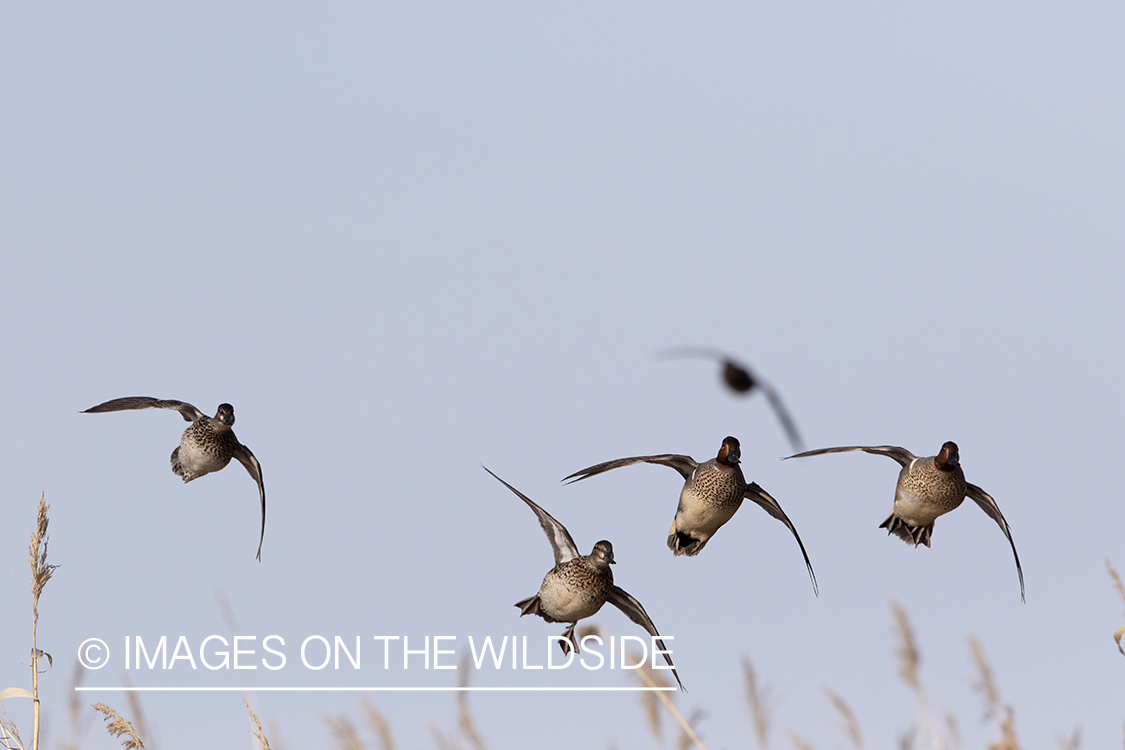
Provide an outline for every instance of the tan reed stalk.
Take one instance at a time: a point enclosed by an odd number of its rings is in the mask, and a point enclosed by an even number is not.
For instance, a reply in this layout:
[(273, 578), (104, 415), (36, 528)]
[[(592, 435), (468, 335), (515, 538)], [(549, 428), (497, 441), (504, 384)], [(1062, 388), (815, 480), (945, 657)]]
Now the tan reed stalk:
[(767, 747), (769, 743), (768, 738), (771, 720), (772, 709), (771, 702), (771, 687), (764, 685), (759, 685), (753, 665), (748, 658), (743, 657), (742, 664), (747, 699), (756, 736), (760, 747)]
[[(1107, 570), (1113, 581), (1115, 587), (1124, 603), (1125, 601), (1125, 586), (1123, 586), (1121, 579), (1107, 557), (1106, 562)], [(1125, 649), (1123, 649), (1121, 644), (1122, 638), (1125, 634), (1125, 625), (1123, 625), (1115, 631), (1114, 638), (1120, 652), (1125, 656)]]
[(790, 740), (790, 741), (797, 750), (814, 750), (813, 746), (807, 742), (791, 730), (785, 730)]
[(271, 730), (270, 735), (274, 737), (272, 748), (272, 750), (285, 750), (277, 721), (271, 718), (270, 723)]
[(379, 739), (383, 750), (394, 750), (394, 744), (388, 723), (372, 703), (366, 697), (361, 697), (359, 701), (371, 727)]
[(31, 588), (33, 609), (31, 664), (32, 674), (33, 716), (33, 725), (32, 748), (38, 750), (39, 746), (41, 712), (38, 691), (38, 661), (45, 655), (51, 663), (50, 655), (37, 649), (37, 624), (39, 615), (38, 608), (39, 599), (46, 584), (51, 578), (56, 566), (47, 564), (48, 532), (49, 521), (47, 513), (50, 506), (45, 503), (45, 492), (38, 505), (36, 529), (31, 536), (29, 547), (29, 564), (32, 574), (32, 584)]
[(77, 750), (81, 733), (81, 708), (80, 693), (75, 689), (83, 683), (86, 671), (82, 666), (81, 662), (76, 659), (74, 663), (68, 694), (68, 710), (71, 727), (75, 740), (68, 747), (72, 750)]
[[(138, 695), (135, 691), (128, 691), (126, 694), (129, 705), (129, 709), (134, 717), (132, 723), (139, 735), (149, 737), (149, 743), (153, 750), (157, 747), (152, 734), (149, 730), (146, 723)], [(131, 681), (125, 677), (124, 682), (127, 687), (132, 687)]]
[(991, 668), (984, 653), (982, 645), (976, 638), (970, 638), (969, 643), (972, 661), (977, 670), (980, 679), (972, 686), (984, 695), (986, 704), (985, 719), (992, 719), (997, 713), (1000, 707), (1000, 696), (992, 674)]
[[(458, 720), (459, 728), (474, 750), (486, 750), (484, 745), (475, 726), (468, 704), (468, 691), (462, 690), (456, 693), (456, 700), (458, 712)], [(469, 669), (470, 657), (467, 651), (462, 656), (458, 676), (458, 686), (464, 688), (468, 687), (470, 670)]]
[(917, 694), (921, 694), (922, 688), (918, 672), (920, 661), (920, 651), (918, 650), (913, 630), (905, 611), (896, 601), (892, 601), (890, 605), (894, 616), (896, 631), (900, 638), (900, 646), (896, 654), (899, 662), (900, 674), (909, 687)]
[(363, 750), (363, 746), (351, 722), (346, 718), (324, 717), (323, 720), (329, 726), (336, 741), (339, 750)]
[(1060, 750), (1079, 750), (1081, 743), (1081, 729), (1076, 727), (1069, 738), (1059, 735), (1057, 738)]
[(427, 726), (431, 736), (438, 750), (460, 750), (460, 746), (454, 742), (445, 738), (438, 727), (432, 723)]
[(1000, 723), (1001, 737), (997, 742), (989, 744), (988, 750), (1021, 750), (1016, 738), (1014, 730), (1014, 720), (1012, 707), (1004, 705), (1005, 717)]
[(145, 750), (145, 746), (136, 733), (132, 724), (123, 718), (113, 709), (102, 703), (93, 704), (93, 708), (103, 714), (103, 718), (107, 723), (106, 730), (112, 737), (125, 737), (121, 746), (127, 750)]
[(972, 660), (978, 672), (979, 681), (973, 686), (984, 695), (986, 700), (986, 718), (990, 719), (1002, 712), (1003, 716), (999, 724), (1001, 736), (998, 741), (989, 745), (989, 750), (1019, 750), (1020, 746), (1016, 737), (1014, 727), (1014, 712), (1012, 706), (1003, 704), (990, 667), (981, 644), (976, 638), (970, 638), (969, 642)]
[(250, 720), (252, 729), (252, 735), (257, 741), (259, 750), (270, 750), (268, 740), (262, 729), (261, 723), (257, 715), (253, 711), (243, 695), (242, 699)]
[[(640, 694), (642, 705), (645, 711), (647, 722), (652, 733), (657, 740), (663, 741), (662, 725), (660, 718), (660, 704), (655, 691), (642, 691)], [(638, 669), (638, 676), (641, 671), (648, 678), (647, 682), (639, 676), (638, 677), (642, 684), (655, 685), (661, 687), (668, 687), (670, 683), (661, 675), (654, 674), (647, 664), (642, 664)]]
[[(695, 708), (691, 713), (686, 720), (689, 726), (696, 726), (706, 716), (706, 712), (699, 708)], [(677, 742), (677, 750), (689, 750), (692, 743), (691, 739), (686, 733), (680, 732)]]
[(6, 750), (24, 750), (24, 745), (19, 735), (16, 727), (4, 710), (0, 706), (0, 740)]
[(220, 609), (220, 613), (225, 625), (232, 634), (236, 634), (240, 631), (234, 612), (233, 608), (227, 595), (222, 587), (215, 588), (215, 596)]
[(901, 641), (896, 653), (899, 664), (900, 675), (914, 693), (917, 705), (918, 719), (917, 726), (911, 730), (912, 735), (903, 738), (904, 743), (908, 738), (911, 746), (920, 739), (929, 747), (938, 750), (945, 746), (937, 721), (931, 714), (925, 690), (920, 678), (921, 655), (914, 632), (906, 612), (898, 602), (891, 600), (890, 605), (894, 618), (895, 630)]
[(825, 687), (824, 691), (831, 702), (843, 720), (843, 729), (854, 747), (858, 750), (862, 750), (863, 745), (861, 734), (856, 717), (844, 700), (830, 688)]
[[(695, 746), (700, 750), (707, 750), (690, 725), (676, 708), (664, 690), (655, 690), (654, 692), (658, 698), (665, 706), (675, 719), (685, 734), (689, 736)], [(635, 671), (640, 679), (649, 687), (654, 688), (658, 686), (648, 674), (642, 668)]]
[(961, 739), (956, 718), (952, 713), (947, 713), (945, 717), (949, 738), (950, 750), (960, 750), (961, 744)]

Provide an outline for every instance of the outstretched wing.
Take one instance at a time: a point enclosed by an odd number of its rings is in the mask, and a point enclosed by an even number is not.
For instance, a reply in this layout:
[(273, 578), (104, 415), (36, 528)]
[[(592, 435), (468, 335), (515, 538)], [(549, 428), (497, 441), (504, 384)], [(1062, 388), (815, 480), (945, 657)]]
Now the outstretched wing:
[(745, 498), (749, 499), (761, 506), (766, 512), (783, 523), (792, 533), (797, 541), (805, 561), (814, 589), (814, 594), (818, 596), (818, 587), (812, 565), (797, 531), (777, 501), (760, 487), (757, 483), (751, 482), (747, 487), (744, 494)]
[(658, 359), (695, 358), (704, 358), (719, 361), (724, 361), (728, 359), (728, 355), (724, 352), (716, 348), (703, 346), (689, 346), (670, 347), (659, 351), (654, 355)]
[(562, 482), (571, 483), (614, 469), (642, 462), (668, 466), (678, 471), (685, 480), (689, 479), (699, 464), (689, 456), (673, 454), (664, 454), (660, 455), (631, 457), (614, 460), (586, 468), (564, 478)]
[(144, 396), (134, 396), (111, 400), (85, 410), (81, 413), (94, 413), (155, 408), (172, 409), (179, 411), (186, 421), (194, 422), (206, 416), (192, 404), (175, 400), (162, 400)]
[(664, 658), (671, 669), (681, 690), (686, 691), (677, 673), (672, 660), (665, 647), (655, 626), (638, 600), (619, 587), (614, 584), (606, 599), (621, 611), (631, 620), (642, 627), (651, 635), (657, 638), (656, 643), (664, 654)]
[(966, 495), (978, 504), (980, 508), (998, 524), (1006, 536), (1012, 548), (1021, 588), (1021, 600), (1025, 602), (1024, 589), (1024, 579), (1018, 555), (1008, 524), (993, 498), (981, 488), (970, 483), (966, 483)]
[(579, 552), (572, 538), (566, 528), (543, 509), (522, 493), (500, 478), (486, 467), (481, 466), (489, 473), (525, 502), (535, 513), (552, 547), (556, 566), (569, 561), (578, 556)]
[(233, 456), (244, 466), (252, 478), (257, 482), (260, 493), (262, 519), (261, 526), (260, 541), (256, 559), (260, 562), (261, 549), (264, 538), (264, 533), (266, 518), (266, 500), (261, 465), (248, 447), (238, 443), (233, 452)]
[(797, 430), (795, 423), (783, 404), (775, 389), (762, 381), (758, 380), (757, 384), (764, 393), (771, 405), (783, 427), (794, 449), (801, 450), (803, 443)]
[(851, 446), (849, 447), (837, 447), (813, 450), (800, 453), (785, 458), (787, 459), (834, 453), (858, 451), (887, 456), (897, 461), (901, 466), (906, 467), (917, 457), (903, 448), (894, 446)]

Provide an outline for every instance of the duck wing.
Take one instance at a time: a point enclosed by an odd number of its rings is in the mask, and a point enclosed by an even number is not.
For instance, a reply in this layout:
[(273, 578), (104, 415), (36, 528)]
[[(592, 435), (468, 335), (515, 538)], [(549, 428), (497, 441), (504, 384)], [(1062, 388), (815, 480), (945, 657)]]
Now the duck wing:
[(990, 517), (999, 525), (1009, 542), (1013, 552), (1021, 589), (1021, 600), (1025, 602), (1024, 579), (1019, 559), (1009, 526), (994, 499), (979, 486), (967, 482), (966, 487), (966, 495), (970, 498)]
[(565, 527), (529, 498), (482, 465), (486, 471), (524, 501), (531, 508), (538, 518), (552, 548), (556, 566), (563, 564), (579, 556), (579, 552), (571, 536)]
[(791, 531), (799, 545), (811, 579), (815, 595), (819, 595), (817, 583), (811, 562), (795, 527), (776, 500), (766, 492), (756, 483), (748, 483), (744, 494), (745, 498), (751, 500), (760, 506), (768, 513), (781, 522)]
[(261, 510), (262, 516), (259, 546), (256, 559), (260, 562), (262, 544), (264, 540), (264, 533), (266, 517), (266, 500), (261, 465), (249, 448), (238, 442), (232, 454), (246, 469), (252, 478), (257, 482), (260, 493)]
[(614, 469), (639, 463), (648, 463), (668, 466), (678, 471), (685, 480), (689, 479), (699, 464), (689, 456), (673, 454), (661, 454), (657, 455), (632, 457), (613, 460), (592, 466), (565, 477), (562, 481), (569, 484)]
[(98, 413), (127, 410), (134, 410), (154, 408), (171, 409), (178, 410), (187, 422), (194, 422), (206, 416), (196, 407), (188, 403), (176, 400), (163, 400), (145, 396), (133, 396), (111, 400), (85, 410), (80, 413)]
[(893, 446), (848, 446), (811, 450), (786, 457), (786, 459), (834, 453), (861, 451), (873, 454), (888, 456), (898, 462), (901, 466), (905, 467), (918, 458), (904, 448)]
[(665, 647), (655, 626), (638, 600), (619, 587), (614, 585), (608, 595), (607, 600), (621, 611), (631, 620), (642, 627), (651, 635), (657, 638), (656, 643), (662, 652), (665, 660), (671, 669), (681, 690), (685, 690), (676, 670), (672, 660)]

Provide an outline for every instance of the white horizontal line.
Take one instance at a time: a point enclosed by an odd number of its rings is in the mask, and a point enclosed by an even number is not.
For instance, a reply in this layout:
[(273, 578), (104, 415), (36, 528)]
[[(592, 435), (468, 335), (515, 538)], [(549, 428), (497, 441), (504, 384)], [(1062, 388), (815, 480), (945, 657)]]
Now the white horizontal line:
[(105, 687), (75, 687), (74, 691), (143, 692), (389, 692), (582, 692), (641, 692), (676, 691), (676, 687), (475, 687), (471, 686), (461, 687), (271, 687), (134, 687), (109, 686)]

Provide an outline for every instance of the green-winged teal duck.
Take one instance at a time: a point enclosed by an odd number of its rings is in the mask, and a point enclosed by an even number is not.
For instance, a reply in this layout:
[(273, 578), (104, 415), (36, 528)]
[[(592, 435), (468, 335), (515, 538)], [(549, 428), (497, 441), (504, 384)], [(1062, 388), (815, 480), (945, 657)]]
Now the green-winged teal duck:
[(909, 544), (929, 546), (935, 519), (959, 507), (966, 496), (974, 500), (981, 509), (998, 524), (1011, 545), (1020, 582), (1022, 601), (1024, 597), (1024, 581), (1021, 567), (1009, 526), (993, 498), (981, 488), (966, 481), (959, 459), (958, 445), (948, 440), (936, 456), (918, 457), (903, 448), (895, 446), (853, 446), (818, 449), (796, 454), (792, 458), (834, 453), (859, 451), (891, 457), (902, 466), (897, 483), (894, 502), (890, 515), (880, 526)]
[(805, 561), (815, 593), (819, 592), (810, 560), (795, 527), (775, 499), (754, 482), (747, 483), (740, 467), (740, 443), (735, 437), (726, 436), (716, 457), (701, 464), (686, 455), (669, 454), (623, 458), (588, 467), (563, 479), (572, 483), (610, 470), (642, 462), (668, 466), (678, 471), (685, 479), (674, 520), (666, 543), (674, 554), (692, 556), (699, 554), (710, 539), (738, 510), (744, 499), (750, 499), (786, 526), (795, 537)]
[(611, 542), (604, 540), (597, 542), (589, 555), (582, 555), (565, 527), (529, 498), (489, 470), (483, 467), (490, 474), (525, 502), (535, 513), (553, 550), (555, 567), (547, 573), (537, 594), (514, 604), (521, 610), (521, 616), (531, 614), (538, 615), (548, 622), (570, 623), (559, 644), (565, 654), (571, 649), (580, 651), (574, 631), (578, 621), (593, 615), (608, 601), (654, 637), (681, 689), (683, 685), (655, 626), (640, 602), (624, 590), (614, 584), (611, 564), (615, 564)]
[(658, 356), (665, 358), (705, 358), (720, 362), (722, 379), (735, 394), (750, 396), (754, 391), (760, 391), (765, 395), (782, 426), (794, 450), (801, 450), (804, 446), (794, 421), (782, 401), (775, 388), (756, 374), (746, 365), (735, 360), (722, 351), (707, 347), (679, 347), (659, 352)]
[(266, 511), (266, 502), (261, 466), (251, 450), (237, 440), (231, 428), (235, 421), (234, 407), (226, 403), (220, 404), (215, 417), (208, 417), (191, 404), (175, 400), (163, 400), (141, 396), (114, 399), (88, 409), (81, 413), (95, 413), (156, 408), (177, 410), (190, 425), (183, 433), (180, 445), (171, 454), (171, 470), (186, 482), (222, 469), (234, 458), (242, 463), (252, 478), (257, 482), (260, 494), (262, 521), (257, 558), (259, 562), (264, 534)]

